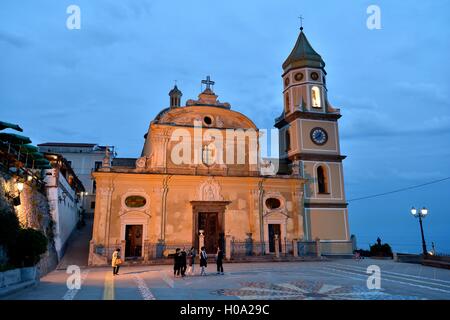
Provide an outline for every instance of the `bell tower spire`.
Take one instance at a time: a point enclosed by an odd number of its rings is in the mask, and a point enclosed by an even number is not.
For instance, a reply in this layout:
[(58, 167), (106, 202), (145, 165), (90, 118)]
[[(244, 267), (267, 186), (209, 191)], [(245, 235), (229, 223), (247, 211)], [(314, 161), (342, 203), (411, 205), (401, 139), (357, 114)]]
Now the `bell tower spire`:
[(280, 159), (290, 165), (293, 174), (308, 180), (305, 186), (305, 219), (310, 225), (306, 226), (305, 235), (309, 241), (315, 238), (349, 240), (349, 235), (346, 227), (342, 227), (338, 234), (331, 235), (317, 226), (321, 223), (340, 223), (344, 226), (348, 225), (347, 210), (343, 181), (343, 171), (342, 160), (346, 158), (340, 154), (340, 146), (338, 126), (338, 120), (341, 116), (339, 109), (334, 109), (328, 101), (327, 95), (325, 63), (320, 54), (315, 51), (308, 40), (301, 24), (300, 31), (296, 42), (291, 52), (283, 64), (283, 111), (281, 116), (275, 120), (275, 125), (279, 130)]
[(175, 82), (174, 88), (169, 92), (170, 100), (170, 108), (180, 107), (181, 106), (181, 102), (182, 92), (180, 91)]

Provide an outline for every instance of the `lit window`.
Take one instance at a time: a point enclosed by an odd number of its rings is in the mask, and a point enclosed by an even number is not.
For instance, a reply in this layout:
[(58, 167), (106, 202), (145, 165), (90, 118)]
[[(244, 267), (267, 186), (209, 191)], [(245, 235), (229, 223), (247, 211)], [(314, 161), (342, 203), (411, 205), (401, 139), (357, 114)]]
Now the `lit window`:
[(321, 108), (321, 97), (320, 90), (317, 86), (313, 86), (311, 90), (312, 103), (312, 107), (317, 108)]

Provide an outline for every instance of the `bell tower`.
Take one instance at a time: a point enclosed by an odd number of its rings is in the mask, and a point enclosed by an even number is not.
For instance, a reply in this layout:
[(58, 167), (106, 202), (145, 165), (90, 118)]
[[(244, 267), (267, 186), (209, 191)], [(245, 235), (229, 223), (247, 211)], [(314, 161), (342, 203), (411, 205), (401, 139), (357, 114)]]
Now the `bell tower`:
[(181, 101), (182, 93), (178, 88), (176, 84), (175, 84), (174, 88), (169, 92), (170, 100), (170, 108), (174, 108), (182, 106), (181, 105)]
[(327, 98), (327, 93), (325, 63), (321, 56), (312, 48), (301, 26), (299, 35), (293, 49), (283, 64), (283, 112), (275, 121), (275, 127), (279, 128), (280, 146), (280, 157), (283, 162), (287, 162), (292, 168), (292, 174), (299, 173), (301, 177), (308, 180), (304, 192), (304, 229), (305, 238), (309, 240), (319, 239), (333, 246), (338, 246), (340, 241), (346, 241), (350, 239), (349, 234), (347, 205), (345, 197), (342, 160), (346, 158), (340, 154), (338, 120), (341, 116), (340, 110), (332, 107)]

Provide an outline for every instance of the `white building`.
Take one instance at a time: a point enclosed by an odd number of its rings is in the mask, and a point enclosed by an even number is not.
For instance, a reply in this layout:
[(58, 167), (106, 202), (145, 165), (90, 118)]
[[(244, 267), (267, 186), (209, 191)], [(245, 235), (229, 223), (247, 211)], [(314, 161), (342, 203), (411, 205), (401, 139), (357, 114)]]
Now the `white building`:
[(45, 157), (52, 163), (52, 169), (45, 170), (45, 176), (44, 180), (49, 204), (50, 212), (54, 222), (54, 238), (55, 246), (59, 260), (64, 254), (71, 234), (75, 230), (80, 219), (82, 194), (84, 194), (84, 189), (83, 185), (70, 166), (69, 162), (60, 155), (49, 153), (45, 153)]
[[(82, 183), (85, 189), (82, 206), (86, 213), (93, 215), (95, 207), (95, 197), (96, 189), (95, 182), (92, 178), (91, 173), (102, 166), (102, 161), (105, 155), (106, 148), (113, 150), (114, 147), (101, 146), (97, 144), (85, 143), (57, 143), (51, 142), (38, 145), (40, 152), (56, 153), (62, 155), (68, 162)], [(114, 156), (114, 152), (112, 152), (112, 156)]]

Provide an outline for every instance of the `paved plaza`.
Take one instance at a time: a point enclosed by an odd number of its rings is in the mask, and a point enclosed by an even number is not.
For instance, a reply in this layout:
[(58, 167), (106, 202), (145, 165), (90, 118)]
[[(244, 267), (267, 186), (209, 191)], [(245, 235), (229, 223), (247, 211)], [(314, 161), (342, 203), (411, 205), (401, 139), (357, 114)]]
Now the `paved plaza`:
[[(68, 274), (63, 270), (56, 270), (41, 279), (40, 284), (7, 297), (6, 299), (47, 300), (155, 300), (187, 299), (192, 300), (240, 299), (244, 300), (259, 299), (298, 299), (302, 300), (321, 299), (358, 299), (383, 300), (450, 299), (450, 270), (441, 269), (412, 264), (398, 263), (388, 260), (379, 260), (365, 259), (360, 261), (350, 260), (331, 260), (319, 262), (243, 263), (225, 264), (225, 275), (215, 275), (215, 265), (210, 264), (207, 277), (197, 275), (184, 278), (173, 278), (171, 266), (144, 266), (122, 267), (119, 276), (113, 277), (110, 268), (81, 268), (81, 288), (69, 290), (66, 284)], [(366, 284), (368, 278), (367, 267), (371, 265), (378, 265), (381, 270), (381, 289), (368, 289)]]

